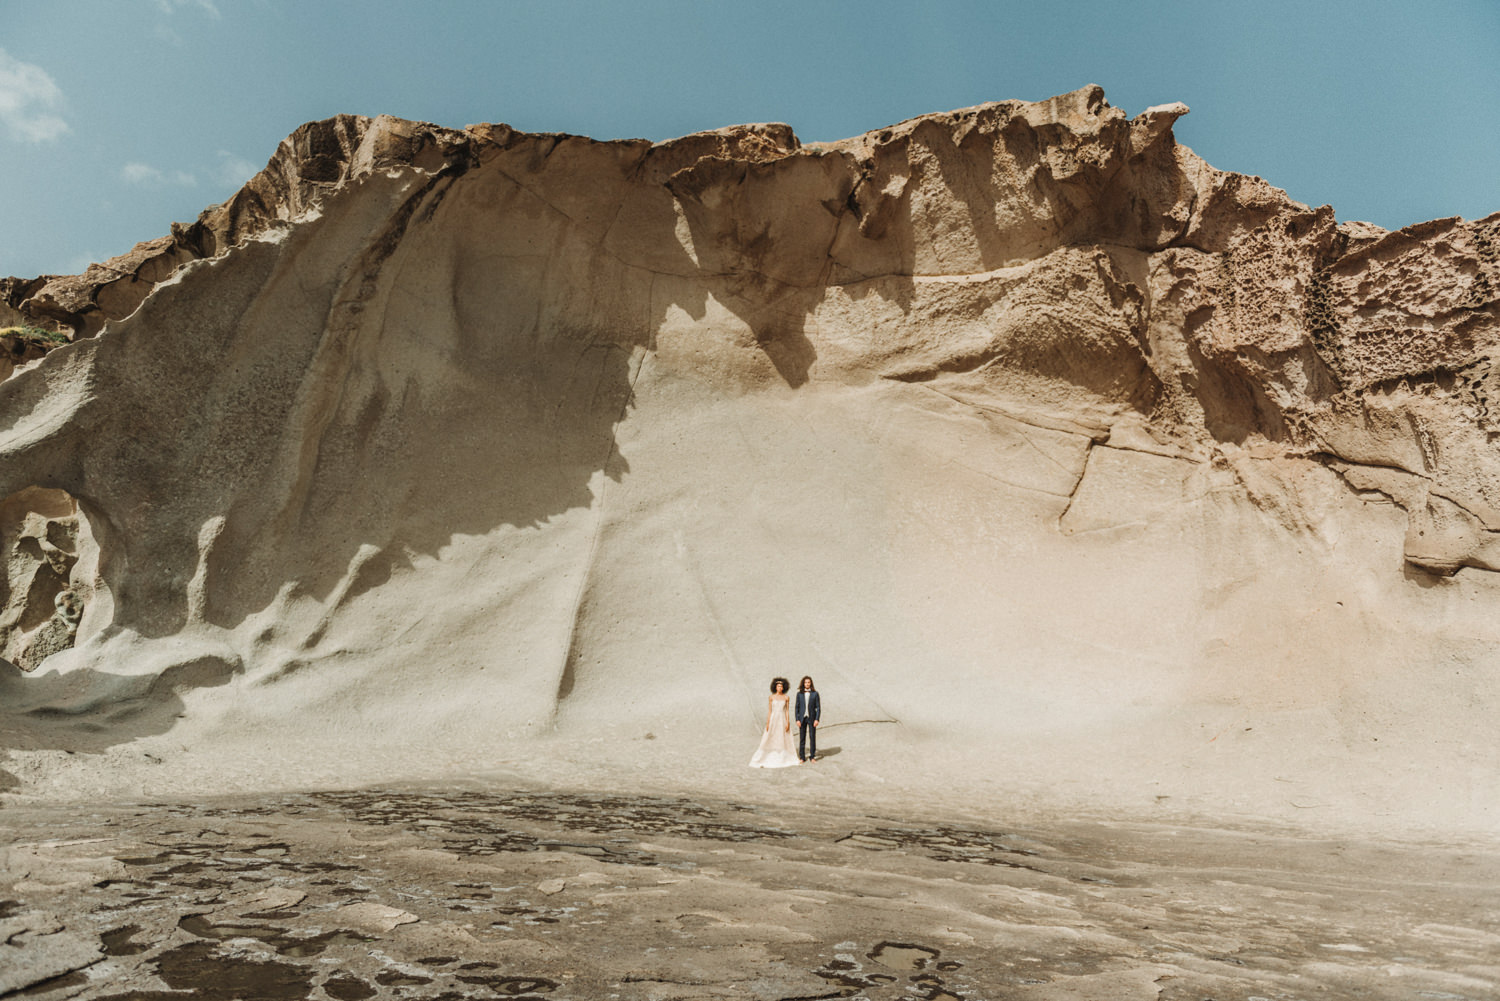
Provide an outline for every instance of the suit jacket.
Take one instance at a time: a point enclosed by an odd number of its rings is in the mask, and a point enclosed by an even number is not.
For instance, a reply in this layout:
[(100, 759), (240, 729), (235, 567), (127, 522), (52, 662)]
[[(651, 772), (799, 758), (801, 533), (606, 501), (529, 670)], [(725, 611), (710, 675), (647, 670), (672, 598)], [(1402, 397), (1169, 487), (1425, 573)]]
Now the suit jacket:
[(817, 691), (806, 692), (799, 690), (796, 694), (794, 711), (796, 721), (800, 724), (804, 722), (804, 717), (808, 722), (820, 721), (820, 698)]

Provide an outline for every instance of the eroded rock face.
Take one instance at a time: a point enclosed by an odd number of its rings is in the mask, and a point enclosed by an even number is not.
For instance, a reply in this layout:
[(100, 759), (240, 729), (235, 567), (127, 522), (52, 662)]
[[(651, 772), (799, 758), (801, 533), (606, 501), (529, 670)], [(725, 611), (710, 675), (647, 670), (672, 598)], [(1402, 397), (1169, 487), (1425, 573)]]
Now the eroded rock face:
[[(1336, 226), (1331, 209), (1309, 210), (1258, 179), (1214, 171), (1172, 140), (1171, 124), (1187, 107), (1165, 104), (1130, 120), (1093, 87), (1033, 105), (1009, 102), (922, 118), (845, 142), (804, 148), (786, 126), (738, 127), (660, 144), (606, 143), (485, 125), (458, 132), (412, 122), (342, 116), (299, 128), (245, 189), (195, 222), (78, 276), (10, 282), (4, 292), (16, 316), (47, 318), (88, 334), (133, 312), (152, 288), (179, 267), (319, 212), (323, 199), (384, 170), (433, 174), (438, 190), (480, 163), (517, 162), (546, 185), (575, 182), (577, 207), (642, 213), (668, 193), (675, 200), (672, 237), (644, 230), (645, 218), (600, 220), (594, 233), (665, 265), (664, 276), (705, 280), (784, 381), (799, 386), (817, 355), (801, 318), (871, 293), (899, 304), (900, 319), (860, 309), (896, 339), (853, 345), (821, 367), (913, 382), (984, 383), (986, 391), (1025, 398), (1057, 389), (1078, 406), (1055, 408), (1103, 433), (1123, 408), (1149, 421), (1152, 436), (1189, 444), (1203, 458), (1219, 443), (1281, 442), (1300, 455), (1406, 472), (1423, 482), (1389, 495), (1418, 522), (1439, 516), (1464, 527), (1442, 544), (1414, 541), (1408, 559), (1436, 572), (1490, 565), (1496, 485), (1488, 451), (1500, 429), (1490, 413), (1500, 218), (1437, 221), (1392, 234), (1361, 222)], [(930, 336), (934, 319), (950, 314), (959, 276), (976, 323), (960, 341)], [(601, 170), (605, 191), (590, 189)]]
[[(485, 725), (486, 699), (504, 700), (527, 725), (617, 710), (616, 671), (659, 696), (650, 712), (672, 715), (686, 699), (738, 705), (768, 664), (816, 661), (871, 718), (888, 718), (911, 676), (928, 677), (1032, 718), (1119, 719), (1122, 692), (1151, 706), (1338, 707), (1344, 729), (1384, 687), (1422, 646), (1461, 636), (1465, 665), (1496, 636), (1475, 614), (1500, 567), (1500, 462), (1495, 458), (1500, 218), (1442, 220), (1393, 234), (1293, 202), (1263, 180), (1216, 171), (1172, 138), (1181, 104), (1127, 116), (1093, 86), (1040, 103), (1005, 102), (920, 118), (842, 142), (803, 145), (785, 125), (741, 126), (658, 144), (344, 117), (302, 127), (242, 192), (188, 226), (80, 277), (11, 289), (11, 309), (93, 333), (0, 386), (0, 495), (36, 485), (65, 489), (99, 513), (100, 572), (114, 600), (100, 643), (192, 636), (291, 701), (329, 698), (325, 669), (359, 673), (362, 701), (395, 727)], [(416, 663), (434, 691), (419, 710), (408, 696)], [(1447, 712), (1442, 692), (1413, 714)], [(1370, 663), (1371, 634), (1393, 644)]]
[[(87, 531), (83, 528), (76, 501), (61, 491), (28, 487), (0, 501), (0, 548), (6, 559), (3, 612), (0, 616), (0, 656), (25, 670), (32, 670), (48, 657), (73, 645), (86, 600), (93, 590), (87, 573), (96, 561)], [(85, 557), (80, 567), (80, 550)]]

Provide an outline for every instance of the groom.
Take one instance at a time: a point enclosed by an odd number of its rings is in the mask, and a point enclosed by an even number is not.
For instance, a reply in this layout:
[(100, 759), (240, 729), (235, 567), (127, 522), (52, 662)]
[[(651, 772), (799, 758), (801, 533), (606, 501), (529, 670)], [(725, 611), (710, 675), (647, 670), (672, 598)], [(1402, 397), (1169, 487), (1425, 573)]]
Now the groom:
[(804, 676), (799, 684), (794, 706), (795, 718), (799, 726), (798, 758), (801, 762), (816, 761), (816, 731), (820, 718), (820, 697), (810, 676)]

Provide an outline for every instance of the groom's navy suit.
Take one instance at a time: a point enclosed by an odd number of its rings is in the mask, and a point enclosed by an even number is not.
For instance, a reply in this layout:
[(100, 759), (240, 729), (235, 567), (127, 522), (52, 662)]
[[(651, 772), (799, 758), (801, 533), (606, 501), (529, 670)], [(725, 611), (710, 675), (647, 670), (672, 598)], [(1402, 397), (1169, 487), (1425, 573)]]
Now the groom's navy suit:
[(799, 725), (798, 760), (807, 760), (816, 757), (816, 728), (813, 724), (820, 719), (820, 698), (817, 691), (803, 691), (799, 689), (796, 695), (794, 710), (795, 718)]

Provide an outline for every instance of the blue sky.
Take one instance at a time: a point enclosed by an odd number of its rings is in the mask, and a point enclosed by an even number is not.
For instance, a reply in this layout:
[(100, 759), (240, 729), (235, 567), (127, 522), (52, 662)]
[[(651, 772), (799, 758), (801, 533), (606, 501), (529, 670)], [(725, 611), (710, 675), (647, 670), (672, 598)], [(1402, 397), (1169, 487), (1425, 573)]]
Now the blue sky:
[(1500, 208), (1500, 0), (1234, 2), (978, 2), (971, 0), (824, 2), (663, 2), (280, 0), (0, 0), (0, 276), (74, 272), (155, 236), (233, 193), (299, 124), (338, 113), (392, 114), (453, 127), (494, 120), (527, 130), (660, 139), (746, 121), (788, 121), (805, 141), (844, 138), (919, 114), (1009, 98), (1038, 99), (1096, 82), (1128, 113), (1180, 99), (1193, 109), (1176, 127), (1178, 138), (1218, 168), (1261, 175), (1305, 203), (1334, 205), (1340, 219), (1364, 219), (1392, 228), (1451, 214), (1479, 218)]

